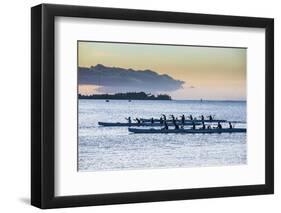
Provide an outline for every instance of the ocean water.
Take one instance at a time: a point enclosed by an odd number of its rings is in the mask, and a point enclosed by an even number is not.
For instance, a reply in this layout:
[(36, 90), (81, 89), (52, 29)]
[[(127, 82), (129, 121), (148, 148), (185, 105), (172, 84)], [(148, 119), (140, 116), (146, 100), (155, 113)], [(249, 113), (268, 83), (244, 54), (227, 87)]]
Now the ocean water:
[(239, 165), (247, 163), (247, 133), (201, 134), (137, 134), (129, 133), (127, 127), (102, 127), (98, 125), (98, 121), (109, 122), (126, 122), (125, 117), (140, 117), (145, 118), (158, 117), (162, 114), (180, 116), (181, 114), (197, 116), (204, 115), (215, 115), (215, 119), (224, 119), (232, 121), (240, 121), (234, 127), (246, 127), (246, 101), (179, 101), (175, 100), (171, 101), (142, 101), (110, 100), (110, 102), (105, 102), (105, 100), (79, 100), (78, 133), (78, 171), (102, 171), (111, 170), (148, 169), (190, 167)]

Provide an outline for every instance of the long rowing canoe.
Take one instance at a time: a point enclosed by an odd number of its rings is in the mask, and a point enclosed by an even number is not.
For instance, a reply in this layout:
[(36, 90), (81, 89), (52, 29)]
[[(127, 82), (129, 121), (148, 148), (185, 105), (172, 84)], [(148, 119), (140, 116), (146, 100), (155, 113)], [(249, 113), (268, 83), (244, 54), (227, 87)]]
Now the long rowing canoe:
[[(202, 120), (200, 119), (188, 120), (188, 119), (184, 121), (186, 122), (200, 122), (211, 123), (226, 122), (227, 122), (227, 120), (217, 119), (211, 119), (213, 120), (206, 119)], [(140, 120), (143, 122), (151, 122), (151, 117), (150, 119), (146, 118), (141, 118)], [(154, 119), (154, 122), (160, 122), (160, 119)], [(172, 122), (174, 120), (169, 119), (165, 120), (168, 122)], [(181, 120), (176, 120), (179, 122), (181, 122)]]
[(145, 134), (154, 133), (170, 133), (189, 134), (202, 134), (221, 133), (244, 133), (246, 132), (246, 128), (235, 128), (229, 129), (231, 128), (215, 129), (177, 129), (179, 130), (171, 129), (166, 130), (162, 129), (153, 129), (155, 128), (148, 129), (132, 128), (128, 128), (129, 132), (136, 133), (141, 133)]
[[(151, 127), (155, 127), (164, 126), (164, 125), (159, 123), (159, 122), (151, 124), (153, 123), (145, 123), (147, 122), (139, 123), (126, 123), (114, 122), (116, 123), (110, 122), (99, 122), (97, 123), (101, 126), (112, 127), (138, 127), (142, 126)], [(183, 125), (185, 126), (192, 125), (193, 125), (193, 122), (185, 122)], [(167, 122), (167, 125), (170, 126), (174, 126), (174, 124), (170, 122)], [(194, 122), (195, 125), (201, 125), (201, 122)], [(179, 125), (182, 125), (181, 122), (176, 123)]]

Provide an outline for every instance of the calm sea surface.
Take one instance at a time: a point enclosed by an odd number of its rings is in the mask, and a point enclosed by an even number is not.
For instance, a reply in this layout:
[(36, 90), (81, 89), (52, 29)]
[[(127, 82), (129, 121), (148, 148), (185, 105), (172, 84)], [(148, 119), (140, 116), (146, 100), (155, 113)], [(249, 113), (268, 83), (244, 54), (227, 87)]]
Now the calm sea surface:
[(110, 100), (110, 102), (105, 102), (105, 100), (79, 100), (79, 125), (78, 129), (79, 139), (78, 167), (79, 171), (96, 171), (113, 170), (136, 169), (147, 169), (166, 168), (189, 167), (214, 166), (238, 165), (247, 163), (247, 152), (246, 133), (202, 134), (137, 134), (129, 133), (127, 127), (102, 127), (98, 126), (98, 121), (109, 122), (126, 122), (125, 117), (141, 117), (145, 118), (158, 117), (163, 113), (167, 115), (173, 114), (179, 116), (184, 113), (186, 115), (192, 114), (193, 116), (208, 115), (215, 115), (215, 119), (223, 119), (242, 122), (235, 124), (235, 127), (246, 127), (246, 102), (240, 101), (164, 101), (142, 101)]

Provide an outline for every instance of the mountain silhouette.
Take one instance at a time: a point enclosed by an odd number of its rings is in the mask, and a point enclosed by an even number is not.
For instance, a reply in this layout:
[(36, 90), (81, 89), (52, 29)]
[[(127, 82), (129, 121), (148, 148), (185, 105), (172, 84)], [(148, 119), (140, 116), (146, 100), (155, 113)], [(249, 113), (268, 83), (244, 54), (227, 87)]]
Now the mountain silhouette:
[(185, 82), (180, 80), (177, 80), (166, 74), (161, 75), (154, 71), (148, 69), (144, 70), (140, 70), (128, 69), (117, 67), (109, 67), (102, 64), (97, 64), (96, 66), (86, 67), (78, 67), (78, 77), (79, 85), (98, 85), (100, 92), (109, 92), (107, 93), (116, 92), (128, 92), (132, 91), (137, 92), (143, 91), (146, 92), (155, 92), (174, 91), (180, 89)]

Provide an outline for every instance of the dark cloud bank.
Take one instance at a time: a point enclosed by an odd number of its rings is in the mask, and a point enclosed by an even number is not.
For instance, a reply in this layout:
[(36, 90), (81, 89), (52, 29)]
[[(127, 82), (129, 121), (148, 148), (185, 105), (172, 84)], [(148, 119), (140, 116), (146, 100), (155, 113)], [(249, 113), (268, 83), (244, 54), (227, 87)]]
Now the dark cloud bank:
[(161, 75), (151, 70), (139, 70), (127, 69), (115, 67), (109, 67), (99, 64), (89, 68), (79, 67), (78, 73), (79, 85), (97, 85), (101, 86), (99, 92), (115, 93), (116, 92), (136, 92), (140, 91), (149, 92), (170, 92), (181, 88), (185, 81), (176, 80), (169, 76), (165, 74)]

